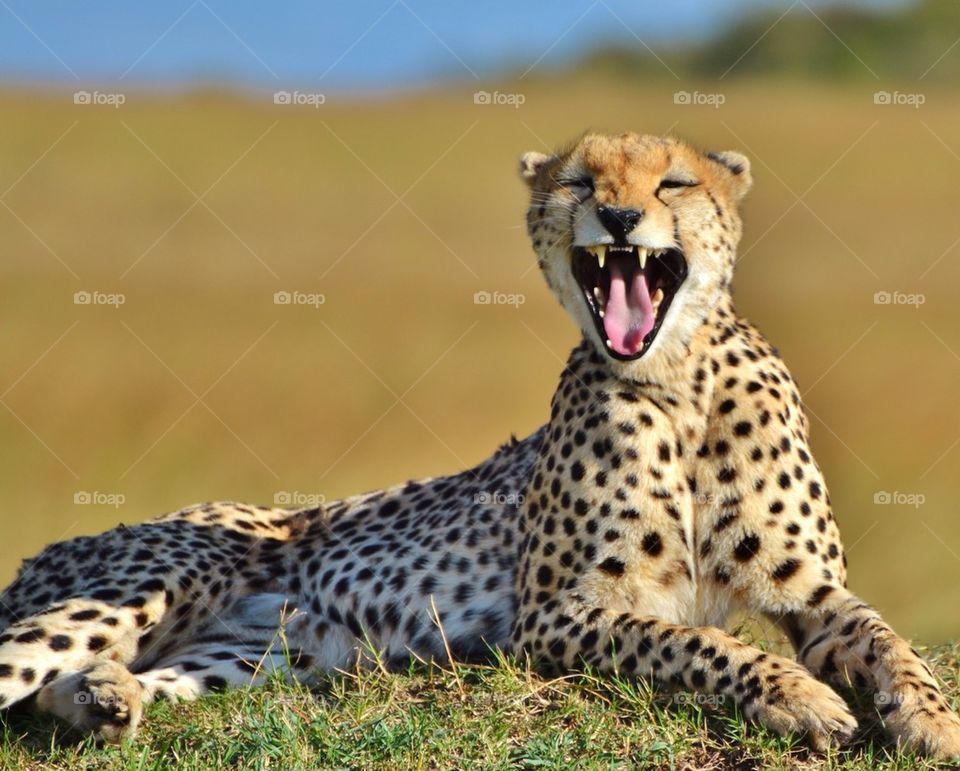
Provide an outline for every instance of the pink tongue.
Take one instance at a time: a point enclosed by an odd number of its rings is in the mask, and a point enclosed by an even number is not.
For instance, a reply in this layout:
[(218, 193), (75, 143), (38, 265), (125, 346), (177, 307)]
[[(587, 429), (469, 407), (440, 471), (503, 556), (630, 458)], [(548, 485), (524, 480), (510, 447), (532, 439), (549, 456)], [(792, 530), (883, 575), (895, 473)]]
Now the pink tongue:
[(653, 327), (655, 319), (650, 296), (643, 272), (639, 270), (634, 271), (632, 281), (628, 289), (621, 267), (616, 260), (610, 260), (609, 265), (611, 280), (608, 298), (603, 319), (605, 332), (613, 350), (622, 355), (633, 355), (641, 349), (643, 339)]

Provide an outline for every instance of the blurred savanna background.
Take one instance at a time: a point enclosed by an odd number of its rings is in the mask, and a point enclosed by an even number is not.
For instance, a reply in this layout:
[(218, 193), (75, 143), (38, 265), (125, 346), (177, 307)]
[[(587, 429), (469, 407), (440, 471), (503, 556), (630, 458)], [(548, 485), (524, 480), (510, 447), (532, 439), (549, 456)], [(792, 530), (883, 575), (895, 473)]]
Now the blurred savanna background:
[(638, 4), (617, 0), (463, 6), (409, 0), (358, 2), (339, 8), (184, 0), (148, 9), (115, 2), (74, 5), (7, 0), (0, 4), (0, 240), (0, 581), (46, 543), (148, 518), (193, 502), (218, 499), (296, 505), (465, 468), (544, 422), (557, 375), (578, 333), (541, 283), (523, 227), (525, 195), (514, 169), (523, 150), (545, 150), (589, 128), (678, 134), (707, 149), (738, 149), (752, 158), (754, 175), (736, 285), (738, 305), (776, 343), (798, 380), (811, 417), (812, 445), (825, 472), (848, 549), (851, 587), (879, 607), (899, 631), (928, 644), (960, 636), (960, 407), (960, 219), (956, 216), (960, 175), (960, 10), (955, 1), (826, 3), (803, 0)]

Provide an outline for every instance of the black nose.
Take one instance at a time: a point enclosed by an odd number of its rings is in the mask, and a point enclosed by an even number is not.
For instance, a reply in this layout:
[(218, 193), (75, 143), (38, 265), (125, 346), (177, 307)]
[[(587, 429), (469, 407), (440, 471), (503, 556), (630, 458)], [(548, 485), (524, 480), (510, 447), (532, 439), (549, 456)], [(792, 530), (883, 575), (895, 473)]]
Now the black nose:
[(600, 204), (597, 208), (597, 213), (601, 223), (604, 227), (614, 238), (616, 242), (625, 242), (627, 236), (637, 225), (643, 217), (643, 211), (632, 208), (621, 208)]

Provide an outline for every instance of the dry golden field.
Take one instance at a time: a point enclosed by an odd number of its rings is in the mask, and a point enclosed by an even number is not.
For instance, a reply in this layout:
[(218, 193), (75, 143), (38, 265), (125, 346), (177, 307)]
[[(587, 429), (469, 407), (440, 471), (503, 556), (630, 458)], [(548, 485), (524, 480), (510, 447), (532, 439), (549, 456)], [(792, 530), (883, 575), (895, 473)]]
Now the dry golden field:
[[(674, 104), (675, 82), (625, 84), (582, 76), (485, 85), (526, 98), (521, 107), (474, 104), (475, 84), (364, 101), (331, 94), (319, 109), (273, 105), (271, 94), (129, 94), (121, 108), (75, 105), (69, 92), (0, 91), (0, 480), (0, 580), (9, 580), (19, 561), (52, 540), (89, 533), (207, 499), (283, 502), (283, 493), (332, 498), (414, 477), (451, 472), (481, 460), (510, 435), (532, 432), (546, 417), (555, 379), (577, 334), (537, 275), (522, 225), (525, 194), (513, 171), (520, 152), (560, 143), (586, 128), (678, 133), (707, 148), (744, 150), (754, 160), (755, 189), (748, 199), (737, 289), (740, 309), (766, 330), (799, 380), (811, 415), (812, 443), (825, 472), (849, 552), (852, 588), (877, 605), (900, 631), (929, 644), (960, 636), (960, 407), (960, 262), (957, 181), (960, 177), (960, 105), (951, 91), (928, 90), (922, 107), (874, 105), (875, 82), (841, 88), (779, 81), (706, 84), (700, 90), (725, 95), (720, 108)], [(322, 305), (276, 305), (277, 291), (324, 296)], [(522, 295), (518, 306), (474, 304), (479, 291)], [(888, 304), (874, 302), (876, 292), (900, 293)], [(892, 504), (877, 504), (875, 495), (896, 492)], [(76, 304), (76, 292), (90, 292), (91, 304)]]

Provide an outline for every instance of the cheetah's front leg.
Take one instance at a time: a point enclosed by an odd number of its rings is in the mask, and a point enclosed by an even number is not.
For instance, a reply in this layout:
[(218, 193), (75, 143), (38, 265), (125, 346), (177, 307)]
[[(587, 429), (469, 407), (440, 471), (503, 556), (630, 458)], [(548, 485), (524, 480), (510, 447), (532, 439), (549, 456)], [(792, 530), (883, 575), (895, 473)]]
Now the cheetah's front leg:
[(746, 717), (763, 723), (781, 734), (807, 734), (815, 748), (822, 749), (850, 738), (857, 724), (843, 700), (827, 685), (815, 679), (803, 666), (787, 658), (765, 653), (714, 627), (691, 627), (594, 608), (571, 616), (561, 612), (533, 612), (519, 619), (514, 638), (525, 649), (569, 669), (586, 662), (603, 671), (651, 676), (665, 683), (681, 684), (702, 693), (718, 695), (721, 700), (737, 706)]
[(875, 702), (886, 727), (897, 741), (908, 748), (917, 749), (940, 759), (960, 759), (960, 719), (950, 708), (930, 668), (911, 647), (890, 628), (877, 611), (843, 588), (822, 584), (811, 599), (823, 599), (813, 607), (809, 601), (781, 619), (797, 651), (798, 660), (813, 671), (831, 679), (851, 681), (860, 686), (873, 686), (876, 690)]
[[(926, 663), (882, 619), (879, 614), (845, 588), (845, 562), (838, 529), (820, 470), (810, 454), (798, 394), (788, 401), (778, 388), (767, 387), (764, 398), (775, 397), (781, 420), (772, 420), (761, 395), (763, 374), (753, 379), (732, 380), (730, 406), (714, 426), (714, 435), (702, 447), (701, 486), (716, 503), (701, 513), (697, 548), (701, 557), (700, 572), (746, 603), (749, 608), (781, 623), (792, 637), (800, 662), (816, 673), (878, 689), (877, 708), (893, 737), (902, 745), (941, 758), (960, 758), (960, 720), (950, 709)], [(762, 417), (754, 423), (751, 416), (759, 409)]]

